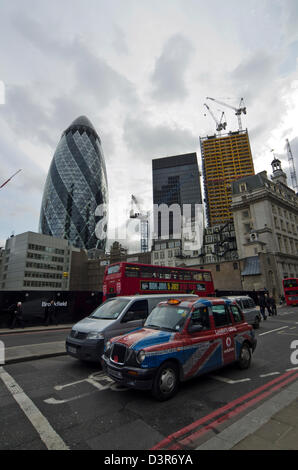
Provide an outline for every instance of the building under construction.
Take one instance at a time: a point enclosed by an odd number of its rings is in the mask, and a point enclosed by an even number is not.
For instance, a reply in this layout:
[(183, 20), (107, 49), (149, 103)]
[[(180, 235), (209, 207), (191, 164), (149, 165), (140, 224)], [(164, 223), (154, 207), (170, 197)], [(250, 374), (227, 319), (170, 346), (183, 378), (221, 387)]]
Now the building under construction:
[(206, 212), (208, 226), (211, 226), (223, 223), (233, 219), (231, 209), (231, 183), (237, 179), (246, 176), (255, 174), (250, 145), (249, 138), (247, 130), (241, 130), (220, 136), (216, 134), (211, 136), (204, 137), (200, 137), (200, 141), (202, 160), (202, 168), (203, 172)]

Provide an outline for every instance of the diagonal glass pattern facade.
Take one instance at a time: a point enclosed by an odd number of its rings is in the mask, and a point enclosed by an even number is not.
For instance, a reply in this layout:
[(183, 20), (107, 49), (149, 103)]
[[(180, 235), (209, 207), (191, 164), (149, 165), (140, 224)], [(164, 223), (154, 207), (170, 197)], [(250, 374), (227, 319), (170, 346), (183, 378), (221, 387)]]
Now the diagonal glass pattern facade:
[(106, 234), (107, 215), (104, 211), (101, 217), (95, 215), (96, 208), (103, 204), (107, 212), (108, 198), (108, 185), (104, 157), (100, 139), (92, 124), (85, 116), (81, 116), (72, 123), (63, 133), (52, 160), (45, 184), (41, 208), (39, 227), (41, 233), (69, 240), (71, 244), (80, 248), (88, 249), (97, 248), (105, 250), (106, 239), (99, 240), (95, 233), (96, 223), (105, 224), (104, 230)]

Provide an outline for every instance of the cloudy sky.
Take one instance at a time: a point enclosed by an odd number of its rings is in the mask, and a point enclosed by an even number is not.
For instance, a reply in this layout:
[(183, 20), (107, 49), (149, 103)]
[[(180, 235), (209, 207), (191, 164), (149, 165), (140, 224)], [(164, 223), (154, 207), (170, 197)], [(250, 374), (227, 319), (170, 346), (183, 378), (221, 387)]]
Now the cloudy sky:
[[(283, 169), (289, 171), (284, 139), (289, 139), (296, 162), (296, 170), (298, 175), (298, 0), (226, 0), (84, 0), (0, 0), (0, 79), (5, 87), (5, 103), (0, 104), (0, 184), (21, 167), (21, 172), (0, 191), (0, 247), (13, 232), (38, 231), (39, 214), (44, 183), (53, 154), (63, 131), (78, 116), (87, 115), (101, 137), (107, 167), (110, 201), (110, 228), (123, 222), (118, 207), (120, 201), (129, 204), (131, 193), (135, 194), (147, 210), (152, 209), (152, 190), (151, 159), (195, 151), (201, 168), (199, 137), (215, 133), (215, 123), (203, 107), (207, 96), (216, 98), (235, 106), (244, 98), (248, 114), (242, 118), (243, 127), (248, 129), (256, 172), (266, 170), (271, 174), (272, 148), (283, 163)], [(238, 122), (234, 112), (207, 101), (217, 117), (224, 109), (228, 124), (227, 130), (237, 130)]]

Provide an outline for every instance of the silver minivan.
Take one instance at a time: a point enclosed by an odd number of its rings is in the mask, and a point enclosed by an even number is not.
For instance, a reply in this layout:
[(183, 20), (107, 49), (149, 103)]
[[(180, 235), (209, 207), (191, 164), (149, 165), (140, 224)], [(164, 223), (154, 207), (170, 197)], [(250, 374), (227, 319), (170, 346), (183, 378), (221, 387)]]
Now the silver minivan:
[(99, 361), (104, 351), (104, 342), (112, 338), (142, 327), (148, 315), (159, 302), (168, 299), (177, 297), (194, 298), (198, 298), (198, 296), (190, 294), (153, 294), (151, 295), (121, 296), (108, 299), (98, 307), (87, 317), (81, 320), (73, 326), (71, 331), (66, 340), (66, 350), (68, 354), (83, 361)]
[(232, 300), (236, 300), (236, 301), (241, 309), (243, 311), (246, 322), (251, 325), (256, 329), (260, 327), (261, 317), (260, 310), (257, 309), (254, 301), (251, 297), (243, 295), (244, 296), (238, 295), (240, 296), (232, 296), (224, 297)]

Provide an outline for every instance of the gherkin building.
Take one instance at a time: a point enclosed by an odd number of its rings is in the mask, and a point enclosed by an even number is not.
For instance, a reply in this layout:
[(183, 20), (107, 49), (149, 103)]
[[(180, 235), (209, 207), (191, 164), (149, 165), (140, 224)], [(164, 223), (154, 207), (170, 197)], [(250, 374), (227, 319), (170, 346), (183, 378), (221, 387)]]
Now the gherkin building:
[(100, 138), (88, 118), (84, 116), (80, 116), (64, 131), (59, 142), (51, 163), (44, 188), (39, 224), (39, 233), (66, 239), (74, 246), (88, 250), (94, 248), (105, 250), (107, 226), (108, 186), (105, 162)]

